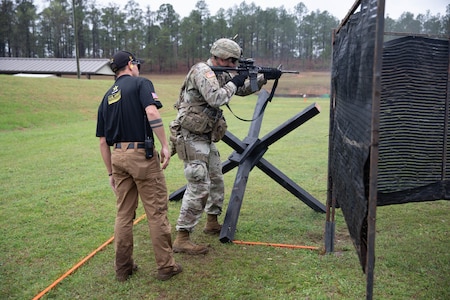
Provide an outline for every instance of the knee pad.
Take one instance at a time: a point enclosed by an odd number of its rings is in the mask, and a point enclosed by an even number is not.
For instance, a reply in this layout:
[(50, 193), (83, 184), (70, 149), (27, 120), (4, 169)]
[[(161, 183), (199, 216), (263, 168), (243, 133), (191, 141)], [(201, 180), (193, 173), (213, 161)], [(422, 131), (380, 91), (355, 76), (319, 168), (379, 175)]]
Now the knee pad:
[(199, 161), (195, 162), (189, 162), (186, 166), (184, 171), (186, 179), (190, 182), (204, 182), (206, 181), (208, 176), (208, 172), (206, 166), (206, 164)]

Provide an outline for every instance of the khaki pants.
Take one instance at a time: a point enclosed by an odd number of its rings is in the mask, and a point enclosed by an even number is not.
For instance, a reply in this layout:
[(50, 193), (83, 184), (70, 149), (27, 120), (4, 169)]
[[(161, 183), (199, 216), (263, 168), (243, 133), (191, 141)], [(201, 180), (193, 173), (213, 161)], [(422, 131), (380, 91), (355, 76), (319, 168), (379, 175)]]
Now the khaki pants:
[(156, 262), (158, 270), (161, 269), (175, 266), (175, 261), (173, 257), (171, 235), (171, 227), (167, 217), (168, 203), (168, 196), (164, 173), (161, 169), (158, 153), (155, 150), (153, 158), (146, 160), (144, 149), (127, 149), (123, 145), (121, 149), (115, 148), (112, 153), (112, 162), (113, 174), (117, 190), (117, 213), (115, 223), (114, 236), (115, 256), (115, 267), (117, 275), (130, 274), (132, 268), (134, 263), (133, 258), (133, 221), (138, 204), (138, 196), (140, 196), (147, 218)]

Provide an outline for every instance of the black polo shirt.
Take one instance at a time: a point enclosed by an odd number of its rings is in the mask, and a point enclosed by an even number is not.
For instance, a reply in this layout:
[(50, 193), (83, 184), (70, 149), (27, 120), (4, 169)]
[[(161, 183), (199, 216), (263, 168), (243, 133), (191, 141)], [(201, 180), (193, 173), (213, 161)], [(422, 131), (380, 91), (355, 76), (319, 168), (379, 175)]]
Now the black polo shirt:
[(110, 89), (106, 92), (98, 109), (98, 113), (96, 135), (98, 137), (105, 137), (107, 142), (110, 146), (118, 142), (143, 142), (145, 139), (145, 125), (149, 133), (150, 128), (148, 124), (144, 119), (145, 109), (148, 105), (155, 105), (160, 108), (160, 102), (155, 100), (156, 96), (153, 84), (150, 80), (142, 77), (133, 77), (129, 75), (123, 75), (118, 78)]

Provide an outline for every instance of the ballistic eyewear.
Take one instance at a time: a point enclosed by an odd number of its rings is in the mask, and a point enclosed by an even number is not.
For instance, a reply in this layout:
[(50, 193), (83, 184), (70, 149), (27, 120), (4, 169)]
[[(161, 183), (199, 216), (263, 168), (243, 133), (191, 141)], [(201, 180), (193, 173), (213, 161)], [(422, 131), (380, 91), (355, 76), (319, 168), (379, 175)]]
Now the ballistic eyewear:
[(132, 60), (131, 62), (133, 65), (137, 65), (138, 70), (140, 71), (140, 65), (141, 67), (140, 62), (141, 61), (136, 60)]

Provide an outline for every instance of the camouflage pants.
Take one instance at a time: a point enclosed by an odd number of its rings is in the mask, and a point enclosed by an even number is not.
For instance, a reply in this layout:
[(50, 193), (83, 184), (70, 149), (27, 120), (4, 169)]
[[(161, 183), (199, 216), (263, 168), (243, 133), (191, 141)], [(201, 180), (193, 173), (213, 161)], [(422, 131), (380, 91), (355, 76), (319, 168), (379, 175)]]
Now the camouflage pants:
[(203, 159), (184, 160), (184, 172), (187, 182), (186, 189), (183, 198), (179, 216), (176, 227), (177, 231), (182, 230), (191, 232), (198, 223), (204, 210), (208, 214), (221, 215), (224, 198), (224, 184), (220, 156), (215, 144), (208, 141), (198, 140), (194, 141), (190, 140), (187, 146), (195, 149), (196, 156)]

